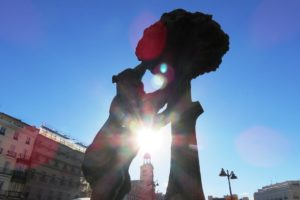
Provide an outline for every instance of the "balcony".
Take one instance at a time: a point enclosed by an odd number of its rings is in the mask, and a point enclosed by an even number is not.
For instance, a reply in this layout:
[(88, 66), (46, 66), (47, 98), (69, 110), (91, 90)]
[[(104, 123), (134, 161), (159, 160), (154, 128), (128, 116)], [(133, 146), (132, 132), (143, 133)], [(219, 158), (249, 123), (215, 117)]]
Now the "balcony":
[(12, 175), (11, 181), (14, 182), (22, 183), (26, 183), (27, 175), (27, 171), (23, 171), (13, 170)]
[(12, 198), (16, 198), (21, 199), (19, 198), (24, 198), (24, 194), (22, 192), (12, 191), (8, 191), (8, 197)]
[(17, 153), (14, 151), (8, 150), (7, 152), (7, 156), (9, 156), (15, 158), (16, 158)]
[(1, 199), (7, 196), (7, 191), (5, 190), (0, 190), (0, 199)]
[(24, 159), (29, 160), (29, 156), (26, 155), (22, 153), (19, 153), (18, 156), (19, 159)]
[(29, 195), (26, 193), (15, 191), (0, 190), (0, 199), (23, 199), (27, 196)]
[(24, 154), (20, 153), (21, 154), (18, 154), (16, 162), (18, 163), (22, 163), (28, 165), (30, 165), (30, 157)]
[(11, 175), (12, 175), (12, 170), (11, 170), (7, 168), (0, 168), (0, 174)]

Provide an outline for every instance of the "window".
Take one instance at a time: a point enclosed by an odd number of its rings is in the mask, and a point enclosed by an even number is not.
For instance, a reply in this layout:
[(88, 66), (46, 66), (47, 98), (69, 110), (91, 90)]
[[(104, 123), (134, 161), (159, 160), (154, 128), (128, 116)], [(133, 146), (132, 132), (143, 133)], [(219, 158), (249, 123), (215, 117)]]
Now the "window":
[(71, 167), (71, 173), (75, 173), (75, 168), (73, 167)]
[(0, 154), (2, 154), (3, 150), (2, 146), (1, 148), (2, 144), (2, 141), (0, 139)]
[(27, 136), (26, 140), (26, 144), (28, 144), (29, 146), (31, 139), (31, 138)]
[(57, 198), (55, 199), (59, 200), (63, 199), (63, 193), (62, 192), (58, 192), (57, 194)]
[(3, 188), (4, 181), (0, 180), (0, 191), (2, 191), (2, 186)]
[(63, 165), (63, 170), (67, 171), (68, 167), (68, 165), (66, 164)]
[(76, 167), (72, 167), (72, 170), (71, 171), (75, 174), (77, 175), (78, 173), (78, 171)]
[(27, 156), (28, 152), (28, 150), (26, 149), (24, 149), (23, 153), (25, 157)]
[(16, 151), (15, 153), (16, 146), (15, 145), (11, 145), (9, 151), (8, 149), (7, 155), (11, 157), (16, 157)]
[(51, 177), (50, 182), (54, 184), (56, 181), (56, 175), (54, 173)]
[(47, 200), (53, 200), (53, 191), (51, 189), (48, 193), (48, 195)]
[(19, 172), (23, 170), (22, 165), (21, 165), (18, 163), (16, 163), (14, 170), (15, 170)]
[(40, 176), (40, 181), (42, 182), (46, 182), (46, 172), (44, 170)]
[(5, 127), (1, 127), (0, 129), (0, 133), (1, 135), (5, 135), (6, 128)]
[(15, 132), (13, 138), (14, 140), (18, 140), (19, 136), (19, 133), (17, 132)]
[(72, 187), (73, 183), (72, 179), (70, 179), (68, 185), (69, 183), (69, 187)]
[(39, 154), (36, 153), (35, 155), (34, 153), (32, 157), (35, 162), (40, 162), (40, 158)]
[(59, 162), (56, 160), (54, 160), (54, 166), (58, 168), (59, 166)]
[(81, 175), (82, 171), (81, 172), (81, 168), (77, 168), (77, 174), (80, 175)]
[(71, 195), (69, 193), (65, 196), (67, 196), (67, 199), (71, 199)]
[(41, 163), (45, 164), (47, 159), (47, 157), (43, 155), (41, 155), (40, 153), (39, 158), (41, 162)]
[(3, 170), (4, 172), (8, 172), (10, 169), (9, 170), (10, 166), (10, 162), (8, 161), (6, 161), (4, 165)]
[(79, 187), (80, 186), (80, 182), (77, 182), (76, 185), (76, 187)]
[(40, 200), (42, 199), (43, 190), (41, 189), (39, 189), (36, 195), (37, 199)]
[(61, 186), (65, 185), (65, 177), (62, 177), (60, 181), (60, 185), (63, 185)]
[(15, 145), (11, 145), (10, 147), (10, 151), (13, 151), (14, 153), (16, 146)]
[(68, 158), (69, 158), (69, 153), (67, 152), (65, 152), (65, 157)]
[(295, 199), (300, 199), (300, 198), (297, 192), (294, 192), (293, 197)]
[(30, 172), (30, 179), (28, 180), (35, 180), (36, 176), (36, 172), (35, 169), (31, 169)]

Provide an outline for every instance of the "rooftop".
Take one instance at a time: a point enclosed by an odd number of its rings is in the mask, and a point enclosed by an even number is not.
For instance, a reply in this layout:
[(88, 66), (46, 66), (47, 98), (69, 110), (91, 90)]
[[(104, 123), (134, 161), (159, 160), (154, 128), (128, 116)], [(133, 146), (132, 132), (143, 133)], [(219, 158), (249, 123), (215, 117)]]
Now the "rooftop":
[(50, 131), (50, 132), (55, 134), (65, 139), (71, 139), (66, 135), (62, 134), (57, 131), (43, 125), (40, 127), (48, 131)]
[(18, 119), (7, 114), (2, 112), (0, 112), (0, 117), (1, 115), (8, 118), (9, 118), (14, 121), (23, 125), (28, 126), (32, 126), (28, 124), (19, 119)]
[[(87, 147), (87, 146), (82, 143), (77, 141), (74, 139), (72, 139), (66, 135), (62, 134), (57, 131), (43, 125), (41, 126), (41, 130), (45, 130), (39, 133), (47, 137), (71, 148), (82, 152), (86, 152), (85, 151)], [(57, 136), (59, 137), (56, 137)]]
[(258, 192), (262, 192), (266, 191), (279, 189), (282, 188), (286, 188), (292, 186), (300, 186), (300, 180), (289, 180), (291, 181), (287, 181), (279, 183), (273, 184), (266, 186), (265, 186), (260, 189), (258, 189)]

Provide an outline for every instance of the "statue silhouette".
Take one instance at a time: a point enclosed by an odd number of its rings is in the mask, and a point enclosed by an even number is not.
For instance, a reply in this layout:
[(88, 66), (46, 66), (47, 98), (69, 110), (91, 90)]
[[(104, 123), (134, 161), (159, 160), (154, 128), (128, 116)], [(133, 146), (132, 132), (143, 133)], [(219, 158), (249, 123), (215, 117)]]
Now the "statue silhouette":
[[(222, 62), (222, 58), (229, 48), (229, 37), (223, 31), (218, 23), (213, 20), (212, 16), (198, 12), (193, 13), (178, 9), (168, 13), (164, 13), (158, 21), (146, 29), (136, 48), (136, 56), (142, 63), (133, 69), (127, 69), (112, 78), (117, 85), (117, 93), (111, 104), (109, 117), (96, 136), (92, 144), (88, 147), (83, 164), (83, 172), (93, 189), (91, 200), (121, 200), (130, 189), (130, 177), (128, 171), (129, 165), (138, 152), (138, 147), (134, 140), (136, 127), (132, 127), (131, 124), (142, 126), (149, 124), (159, 127), (171, 122), (172, 139), (171, 150), (171, 164), (168, 187), (165, 200), (205, 200), (202, 186), (195, 126), (197, 119), (203, 110), (199, 102), (193, 102), (191, 96), (191, 80), (199, 76), (217, 69)], [(159, 90), (149, 94), (145, 93), (141, 79), (147, 69), (154, 73), (165, 77), (167, 83), (165, 88)], [(161, 114), (156, 113), (167, 103), (167, 107)]]
[(193, 102), (191, 96), (191, 80), (199, 76), (217, 69), (221, 63), (223, 55), (229, 50), (229, 38), (227, 34), (222, 31), (220, 25), (212, 19), (212, 16), (198, 12), (192, 13), (182, 9), (178, 9), (171, 12), (163, 14), (159, 21), (145, 29), (143, 36), (139, 42), (136, 49), (136, 55), (138, 59), (144, 63), (151, 72), (160, 74), (166, 77), (168, 81), (167, 108), (163, 116), (170, 119), (171, 123), (172, 140), (171, 149), (171, 165), (168, 185), (165, 200), (205, 200), (202, 187), (195, 127), (197, 118), (203, 111), (199, 102)]
[(109, 116), (102, 128), (98, 132), (92, 143), (87, 149), (82, 167), (83, 173), (93, 189), (91, 199), (94, 200), (121, 200), (130, 190), (130, 183), (129, 167), (139, 148), (136, 142), (136, 131), (141, 127), (151, 124), (152, 120), (158, 111), (166, 103), (166, 96), (164, 90), (159, 90), (152, 93), (146, 94), (141, 79), (146, 69), (143, 65), (139, 65), (133, 69), (127, 69), (112, 78), (117, 88), (117, 94), (113, 99), (110, 107)]

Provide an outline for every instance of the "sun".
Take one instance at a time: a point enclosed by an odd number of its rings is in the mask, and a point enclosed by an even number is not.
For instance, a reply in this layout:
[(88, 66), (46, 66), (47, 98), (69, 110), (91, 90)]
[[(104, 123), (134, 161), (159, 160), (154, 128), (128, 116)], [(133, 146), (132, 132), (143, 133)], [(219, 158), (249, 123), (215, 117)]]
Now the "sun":
[(141, 153), (148, 153), (152, 154), (156, 152), (161, 146), (163, 138), (161, 133), (160, 132), (147, 127), (143, 127), (137, 131), (137, 141), (139, 145)]

